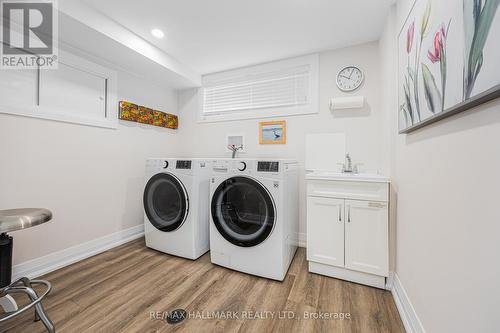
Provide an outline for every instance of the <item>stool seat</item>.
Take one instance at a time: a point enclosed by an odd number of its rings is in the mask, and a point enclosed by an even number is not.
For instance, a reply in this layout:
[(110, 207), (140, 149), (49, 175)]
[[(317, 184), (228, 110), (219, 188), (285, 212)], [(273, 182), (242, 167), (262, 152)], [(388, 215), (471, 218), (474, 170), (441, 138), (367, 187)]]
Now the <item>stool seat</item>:
[[(51, 290), (51, 285), (48, 281), (40, 280), (31, 280), (25, 276), (11, 283), (12, 267), (12, 258), (13, 238), (7, 234), (9, 232), (28, 228), (48, 222), (52, 219), (52, 214), (50, 210), (39, 208), (23, 208), (21, 209), (0, 210), (0, 305), (6, 313), (4, 316), (0, 316), (0, 323), (17, 316), (31, 308), (35, 307), (35, 321), (41, 320), (49, 333), (54, 333), (55, 329), (53, 323), (47, 315), (41, 301)], [(30, 298), (31, 302), (23, 308), (19, 309), (15, 300), (10, 294), (25, 294)], [(42, 284), (46, 286), (45, 291), (40, 297), (32, 286), (37, 284)]]
[(23, 208), (21, 209), (0, 210), (0, 233), (5, 233), (9, 232), (28, 228), (48, 222), (52, 219), (52, 214), (49, 210), (41, 208)]

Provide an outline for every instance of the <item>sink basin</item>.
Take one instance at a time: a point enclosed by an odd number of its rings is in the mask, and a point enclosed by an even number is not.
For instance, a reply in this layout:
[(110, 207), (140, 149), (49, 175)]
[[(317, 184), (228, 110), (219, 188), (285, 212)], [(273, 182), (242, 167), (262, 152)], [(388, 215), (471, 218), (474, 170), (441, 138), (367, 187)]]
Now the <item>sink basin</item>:
[(356, 174), (350, 173), (329, 172), (321, 171), (314, 171), (306, 174), (306, 179), (311, 180), (333, 180), (342, 181), (375, 182), (379, 182), (386, 183), (391, 182), (389, 178), (385, 176), (377, 174), (363, 173)]

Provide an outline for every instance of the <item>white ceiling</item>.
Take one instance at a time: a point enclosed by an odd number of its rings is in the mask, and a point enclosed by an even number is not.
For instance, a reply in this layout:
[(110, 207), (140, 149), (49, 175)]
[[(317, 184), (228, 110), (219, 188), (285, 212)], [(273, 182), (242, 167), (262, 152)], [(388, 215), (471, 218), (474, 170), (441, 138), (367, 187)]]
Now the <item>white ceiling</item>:
[[(95, 9), (156, 46), (186, 65), (203, 74), (324, 50), (338, 48), (376, 40), (380, 36), (389, 7), (393, 0), (143, 0), (139, 1), (107, 0), (81, 0)], [(153, 37), (150, 32), (154, 27), (164, 31), (166, 35), (164, 39), (160, 40)]]

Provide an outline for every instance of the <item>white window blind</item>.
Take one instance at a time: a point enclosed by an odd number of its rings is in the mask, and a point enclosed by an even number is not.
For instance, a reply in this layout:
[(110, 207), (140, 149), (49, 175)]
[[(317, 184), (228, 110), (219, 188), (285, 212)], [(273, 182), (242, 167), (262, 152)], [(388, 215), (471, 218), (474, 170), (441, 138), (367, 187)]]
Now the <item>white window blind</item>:
[(313, 108), (317, 103), (317, 63), (309, 61), (318, 57), (305, 56), (300, 58), (240, 69), (217, 74), (211, 74), (204, 78), (202, 93), (202, 103), (201, 112), (202, 120), (214, 120), (246, 119), (256, 117), (269, 117), (293, 114), (302, 114), (318, 112)]
[(233, 82), (204, 88), (204, 112), (209, 114), (246, 110), (294, 106), (307, 104), (308, 100), (308, 86), (310, 69), (309, 65), (273, 73), (266, 73), (243, 79), (239, 82)]

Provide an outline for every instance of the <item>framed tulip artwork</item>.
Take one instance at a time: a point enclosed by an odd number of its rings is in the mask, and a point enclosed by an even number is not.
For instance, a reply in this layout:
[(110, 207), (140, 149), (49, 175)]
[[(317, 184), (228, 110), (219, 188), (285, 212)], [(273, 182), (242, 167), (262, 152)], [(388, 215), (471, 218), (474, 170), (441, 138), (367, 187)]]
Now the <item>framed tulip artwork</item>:
[(469, 109), (496, 98), (500, 97), (500, 19), (499, 0), (416, 0), (399, 35), (399, 133), (408, 133), (449, 116)]

